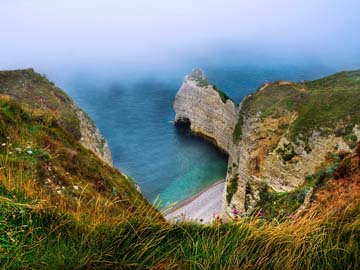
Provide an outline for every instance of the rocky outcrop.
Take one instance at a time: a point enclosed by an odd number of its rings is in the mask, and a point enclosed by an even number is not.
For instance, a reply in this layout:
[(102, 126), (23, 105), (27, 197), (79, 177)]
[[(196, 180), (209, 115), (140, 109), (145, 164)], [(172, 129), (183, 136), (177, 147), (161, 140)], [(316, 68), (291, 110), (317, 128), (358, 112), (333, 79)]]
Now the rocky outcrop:
[(175, 123), (180, 124), (189, 124), (193, 133), (199, 135), (203, 136), (212, 141), (221, 149), (227, 153), (229, 153), (232, 147), (232, 136), (238, 117), (238, 107), (232, 100), (222, 98), (220, 93), (214, 86), (209, 84), (204, 74), (201, 70), (197, 69), (185, 78), (185, 79), (175, 98), (174, 109), (176, 113)]
[[(329, 154), (339, 151), (349, 151), (350, 149), (342, 137), (337, 137), (333, 135), (327, 136), (322, 136), (318, 133), (314, 132), (308, 143), (312, 145), (312, 149), (308, 154), (303, 145), (298, 145), (288, 140), (286, 130), (281, 129), (282, 126), (290, 125), (296, 118), (296, 114), (289, 113), (277, 118), (268, 117), (263, 119), (255, 116), (247, 115), (243, 125), (243, 136), (238, 145), (234, 145), (234, 149), (231, 156), (232, 168), (228, 170), (228, 184), (230, 179), (236, 178), (237, 184), (237, 189), (233, 194), (229, 195), (232, 190), (228, 188), (224, 192), (223, 209), (226, 216), (233, 216), (233, 209), (235, 208), (240, 212), (244, 213), (253, 209), (259, 199), (259, 189), (265, 183), (277, 192), (288, 192), (295, 189), (304, 183), (306, 175), (314, 173), (319, 166), (324, 162)], [(282, 151), (289, 147), (288, 153)]]
[(110, 150), (106, 141), (94, 123), (80, 107), (63, 91), (57, 87), (44, 76), (37, 73), (32, 69), (23, 69), (25, 70), (0, 71), (0, 94), (9, 96), (31, 110), (43, 111), (47, 114), (53, 114), (59, 125), (76, 139), (86, 148), (92, 151), (101, 159), (108, 164), (112, 166), (112, 160)]
[[(175, 123), (189, 123), (192, 132), (209, 139), (229, 154), (227, 181), (223, 196), (223, 217), (232, 217), (236, 213), (243, 214), (250, 211), (256, 207), (259, 200), (259, 193), (265, 182), (274, 192), (290, 192), (305, 183), (305, 176), (314, 173), (332, 152), (348, 151), (360, 139), (358, 126), (360, 117), (348, 104), (336, 104), (340, 96), (345, 94), (339, 90), (339, 82), (344, 78), (344, 83), (348, 88), (346, 93), (354, 104), (360, 104), (359, 94), (360, 86), (356, 78), (360, 77), (358, 72), (347, 74), (334, 75), (325, 79), (306, 83), (279, 82), (263, 84), (256, 93), (246, 97), (238, 106), (223, 93), (209, 83), (203, 72), (197, 69), (186, 77), (175, 99), (174, 107), (176, 114)], [(329, 106), (322, 106), (322, 99), (328, 99)], [(329, 87), (331, 79), (336, 85), (332, 91)], [(352, 76), (356, 77), (353, 84), (349, 83)], [(321, 91), (322, 87), (326, 88), (327, 92)]]
[(100, 158), (105, 162), (110, 165), (112, 165), (112, 158), (110, 149), (107, 141), (101, 134), (99, 130), (91, 119), (87, 115), (84, 111), (81, 110), (78, 106), (74, 104), (77, 115), (79, 119), (80, 131), (81, 132), (80, 143), (86, 148), (92, 151)]

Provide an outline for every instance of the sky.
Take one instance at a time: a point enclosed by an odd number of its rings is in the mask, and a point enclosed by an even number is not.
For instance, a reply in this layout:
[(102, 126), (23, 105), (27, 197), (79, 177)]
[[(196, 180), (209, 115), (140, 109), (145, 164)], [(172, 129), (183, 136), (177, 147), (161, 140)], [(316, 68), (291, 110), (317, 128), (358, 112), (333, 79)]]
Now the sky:
[(0, 69), (10, 69), (32, 67), (42, 70), (74, 70), (84, 68), (99, 70), (110, 66), (125, 70), (163, 70), (206, 62), (211, 64), (223, 61), (244, 62), (289, 59), (315, 61), (327, 64), (360, 67), (360, 0), (319, 0), (313, 1), (301, 0), (180, 0), (133, 0), (129, 1), (113, 0), (0, 0)]

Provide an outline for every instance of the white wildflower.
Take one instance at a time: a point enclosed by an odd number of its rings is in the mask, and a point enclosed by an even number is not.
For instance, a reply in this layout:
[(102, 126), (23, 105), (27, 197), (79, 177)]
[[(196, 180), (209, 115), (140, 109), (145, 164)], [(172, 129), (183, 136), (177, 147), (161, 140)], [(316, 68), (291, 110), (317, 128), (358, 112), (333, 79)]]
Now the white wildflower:
[(10, 151), (9, 154), (10, 155), (12, 155), (14, 153)]
[(4, 147), (5, 145), (6, 147), (6, 143), (5, 143), (0, 144)]
[(79, 187), (78, 185), (74, 185), (73, 187), (76, 191), (77, 189), (78, 191)]
[(59, 194), (61, 194), (61, 190), (59, 190), (55, 191)]
[(34, 153), (30, 150), (29, 150), (26, 152), (30, 155)]

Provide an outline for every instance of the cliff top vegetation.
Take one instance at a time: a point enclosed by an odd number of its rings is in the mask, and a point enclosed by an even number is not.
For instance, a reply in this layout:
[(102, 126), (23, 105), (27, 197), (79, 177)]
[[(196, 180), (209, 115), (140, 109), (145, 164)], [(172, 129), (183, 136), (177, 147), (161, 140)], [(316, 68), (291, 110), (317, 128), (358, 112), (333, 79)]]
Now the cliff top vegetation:
[(195, 81), (199, 87), (205, 87), (209, 86), (213, 88), (219, 95), (223, 103), (226, 103), (228, 99), (229, 100), (230, 100), (235, 104), (236, 104), (229, 96), (218, 87), (216, 85), (210, 84), (210, 83), (204, 72), (201, 69), (197, 68), (198, 69), (194, 69), (188, 77), (191, 80)]
[(287, 112), (296, 113), (297, 117), (286, 129), (289, 139), (295, 143), (300, 140), (306, 143), (313, 132), (318, 132), (323, 135), (332, 134), (339, 136), (343, 136), (345, 140), (352, 144), (353, 130), (354, 126), (360, 124), (360, 110), (358, 110), (358, 104), (360, 104), (360, 71), (349, 71), (335, 74), (318, 80), (295, 83), (281, 81), (267, 84), (258, 89), (256, 93), (251, 96), (239, 117), (239, 128), (235, 130), (234, 137), (238, 142), (241, 138), (240, 133), (244, 115), (258, 115), (262, 118), (271, 117), (277, 118)]

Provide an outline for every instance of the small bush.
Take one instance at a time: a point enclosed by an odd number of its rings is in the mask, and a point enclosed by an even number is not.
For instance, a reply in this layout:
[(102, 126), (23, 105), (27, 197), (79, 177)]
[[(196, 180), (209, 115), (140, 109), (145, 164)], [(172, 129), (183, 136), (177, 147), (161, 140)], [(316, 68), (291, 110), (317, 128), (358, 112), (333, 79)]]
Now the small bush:
[(235, 194), (238, 188), (238, 174), (237, 174), (230, 178), (230, 179), (228, 183), (227, 182), (226, 197), (228, 205), (230, 205), (233, 195)]
[(229, 96), (215, 85), (213, 85), (213, 89), (217, 91), (223, 103), (226, 103), (227, 100), (230, 100), (234, 102)]
[(276, 150), (277, 153), (281, 156), (282, 160), (286, 162), (291, 160), (296, 154), (292, 145), (289, 143), (290, 144), (286, 144)]

